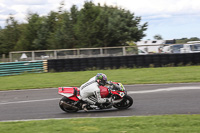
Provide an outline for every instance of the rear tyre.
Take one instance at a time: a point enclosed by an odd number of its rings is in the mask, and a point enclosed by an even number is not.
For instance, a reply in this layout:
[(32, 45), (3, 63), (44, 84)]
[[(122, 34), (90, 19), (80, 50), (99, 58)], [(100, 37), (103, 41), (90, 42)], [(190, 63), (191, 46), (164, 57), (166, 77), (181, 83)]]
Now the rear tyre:
[(75, 102), (74, 101), (67, 98), (68, 97), (64, 97), (60, 100), (59, 105), (59, 107), (64, 111), (68, 113), (78, 112), (77, 111), (79, 110), (77, 109), (71, 108), (67, 106), (64, 104), (62, 103), (64, 102), (71, 105)]
[(126, 95), (127, 96), (124, 96), (122, 101), (112, 106), (118, 109), (126, 109), (130, 107), (131, 105), (132, 107), (133, 101), (133, 100), (130, 96)]

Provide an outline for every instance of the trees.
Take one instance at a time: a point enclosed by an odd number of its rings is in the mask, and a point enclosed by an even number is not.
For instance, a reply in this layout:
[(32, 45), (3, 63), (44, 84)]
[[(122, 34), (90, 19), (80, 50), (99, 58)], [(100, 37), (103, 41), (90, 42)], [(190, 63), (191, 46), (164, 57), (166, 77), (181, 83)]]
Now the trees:
[(83, 9), (80, 11), (78, 21), (76, 25), (76, 30), (75, 32), (78, 38), (78, 40), (81, 40), (80, 44), (82, 44), (80, 46), (90, 47), (103, 46), (117, 46), (121, 45), (127, 41), (138, 41), (144, 37), (145, 36), (144, 32), (147, 28), (147, 23), (140, 25), (141, 17), (135, 17), (134, 14), (127, 10), (116, 7), (110, 7), (106, 5), (102, 6), (98, 5), (99, 6), (95, 6), (92, 2), (86, 2)]
[(49, 35), (48, 43), (50, 47), (47, 49), (62, 49), (73, 48), (76, 42), (75, 42), (73, 30), (72, 20), (70, 20), (70, 14), (67, 12), (65, 12), (61, 14), (58, 14), (58, 18), (56, 23), (56, 27), (54, 32), (51, 32), (50, 37)]
[(97, 34), (100, 32), (99, 25), (95, 24), (97, 23), (97, 19), (100, 13), (100, 7), (96, 7), (92, 2), (87, 2), (83, 5), (85, 6), (80, 10), (78, 14), (77, 21), (75, 24), (75, 34), (77, 37), (79, 41), (79, 44), (75, 47), (94, 47), (99, 46), (97, 42), (99, 41), (99, 39)]
[(8, 52), (14, 50), (14, 48), (16, 44), (19, 39), (21, 33), (20, 28), (20, 26), (19, 26), (17, 21), (16, 21), (12, 15), (11, 14), (7, 20), (6, 19), (6, 24), (5, 28), (0, 30), (0, 55), (4, 54), (8, 54)]
[(27, 16), (27, 18), (28, 24), (24, 24), (22, 26), (21, 24), (22, 32), (19, 39), (17, 43), (16, 42), (15, 50), (37, 50), (46, 48), (44, 43), (40, 43), (42, 42), (41, 33), (40, 33), (42, 29), (43, 19), (44, 18), (40, 17), (37, 13), (29, 13)]
[(156, 34), (154, 37), (155, 40), (163, 40), (162, 36), (160, 34)]
[(196, 37), (192, 37), (190, 38), (186, 38), (176, 39), (176, 43), (178, 44), (179, 43), (186, 43), (190, 41), (200, 41), (200, 38)]
[(128, 41), (138, 41), (145, 36), (144, 32), (147, 28), (147, 23), (140, 24), (141, 18), (136, 16), (129, 11), (121, 8), (110, 6), (105, 5), (101, 6), (100, 4), (96, 5), (91, 1), (85, 3), (82, 9), (78, 10), (78, 9), (74, 4), (69, 11), (64, 9), (64, 3), (62, 2), (57, 13), (52, 11), (46, 16), (41, 16), (36, 13), (28, 13), (27, 18), (27, 23), (19, 24), (13, 17), (8, 19), (7, 25), (4, 29), (0, 30), (0, 54), (6, 54), (10, 51), (17, 50), (15, 51), (28, 50), (36, 50), (55, 49), (89, 47), (97, 47), (118, 46), (122, 45)]

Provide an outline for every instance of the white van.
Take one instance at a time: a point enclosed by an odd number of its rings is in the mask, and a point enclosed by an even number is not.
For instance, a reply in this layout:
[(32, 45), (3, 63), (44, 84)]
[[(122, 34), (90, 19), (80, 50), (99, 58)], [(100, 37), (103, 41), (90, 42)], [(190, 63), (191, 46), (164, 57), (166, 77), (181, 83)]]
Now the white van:
[(138, 49), (140, 49), (147, 52), (148, 53), (161, 53), (164, 46), (171, 44), (174, 44), (175, 42), (175, 40), (147, 40), (145, 41), (140, 41), (136, 42), (136, 43), (138, 47)]
[(186, 42), (188, 43), (183, 45), (184, 47), (180, 49), (181, 51), (181, 53), (195, 53), (200, 52), (200, 41), (189, 41), (191, 42)]
[(174, 44), (176, 45), (172, 45), (164, 46), (162, 50), (162, 53), (181, 53), (181, 48), (185, 47), (184, 46), (183, 44)]
[(195, 53), (200, 52), (200, 41), (190, 41), (192, 42), (187, 42), (187, 44), (179, 44), (164, 46), (162, 50), (162, 53)]

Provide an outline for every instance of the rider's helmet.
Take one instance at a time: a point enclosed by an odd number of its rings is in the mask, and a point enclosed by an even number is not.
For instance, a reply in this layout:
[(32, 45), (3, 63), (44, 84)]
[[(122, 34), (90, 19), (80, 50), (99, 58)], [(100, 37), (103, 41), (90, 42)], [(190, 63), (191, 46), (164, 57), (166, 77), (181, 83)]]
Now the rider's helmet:
[(103, 85), (104, 86), (106, 84), (107, 80), (107, 76), (105, 74), (101, 73), (97, 73), (96, 78), (96, 80), (99, 85)]

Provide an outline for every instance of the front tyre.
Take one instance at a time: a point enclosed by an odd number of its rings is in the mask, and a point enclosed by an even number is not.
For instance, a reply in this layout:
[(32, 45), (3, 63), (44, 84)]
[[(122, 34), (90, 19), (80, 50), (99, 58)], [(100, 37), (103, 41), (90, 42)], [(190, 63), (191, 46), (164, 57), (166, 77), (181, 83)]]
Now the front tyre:
[(78, 112), (77, 111), (79, 110), (77, 109), (72, 108), (68, 106), (67, 106), (64, 104), (62, 103), (64, 102), (68, 104), (73, 104), (74, 101), (67, 98), (68, 97), (64, 97), (60, 100), (59, 105), (59, 107), (64, 111), (68, 113)]
[(126, 109), (130, 107), (130, 105), (131, 107), (133, 103), (133, 99), (129, 96), (128, 95), (124, 96), (122, 101), (118, 103), (117, 103), (114, 105), (112, 106), (118, 109)]

